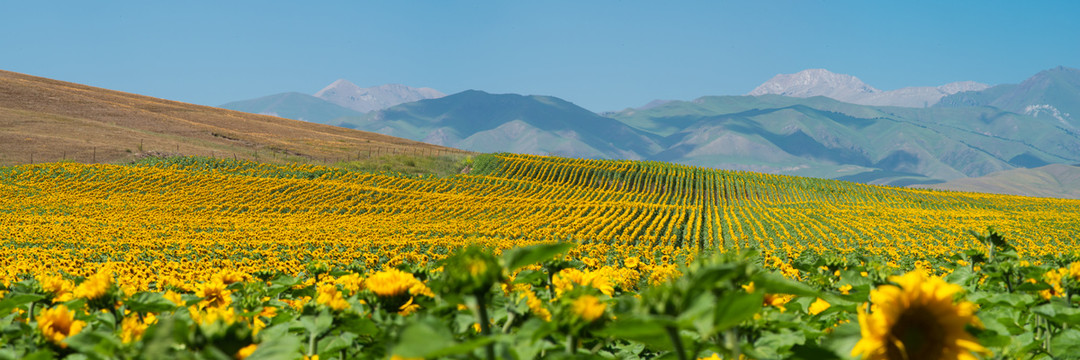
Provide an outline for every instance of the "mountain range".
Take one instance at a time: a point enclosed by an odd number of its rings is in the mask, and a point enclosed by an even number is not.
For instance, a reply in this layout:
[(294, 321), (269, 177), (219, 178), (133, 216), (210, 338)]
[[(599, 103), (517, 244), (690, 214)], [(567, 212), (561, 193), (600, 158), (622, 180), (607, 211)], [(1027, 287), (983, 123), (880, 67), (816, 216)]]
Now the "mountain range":
[(1080, 70), (1061, 67), (1038, 73), (1020, 84), (989, 86), (973, 82), (960, 82), (931, 87), (881, 91), (850, 75), (836, 74), (820, 68), (774, 77), (744, 96), (708, 96), (689, 101), (655, 101), (645, 106), (599, 115), (556, 97), (495, 94), (472, 90), (452, 95), (409, 102), (362, 114), (357, 111), (343, 115), (325, 109), (321, 122), (473, 151), (548, 154), (575, 157), (658, 160), (710, 167), (851, 180), (866, 183), (895, 185), (934, 184), (1021, 168), (1080, 162), (1080, 133), (1076, 114), (1080, 114)]
[(415, 88), (398, 84), (389, 84), (366, 88), (362, 88), (344, 79), (339, 79), (312, 95), (295, 92), (281, 93), (258, 98), (227, 103), (218, 107), (227, 109), (274, 116), (325, 124), (332, 124), (335, 119), (350, 116), (359, 116), (371, 111), (380, 110), (404, 103), (427, 99), (439, 98), (446, 95), (436, 90), (429, 88)]
[(985, 90), (991, 86), (967, 80), (934, 87), (909, 87), (887, 91), (882, 91), (864, 83), (856, 77), (850, 75), (833, 73), (823, 69), (807, 69), (794, 74), (778, 74), (746, 95), (757, 96), (769, 94), (805, 98), (816, 96), (823, 96), (854, 104), (878, 106), (928, 107), (936, 104), (946, 96), (963, 92)]

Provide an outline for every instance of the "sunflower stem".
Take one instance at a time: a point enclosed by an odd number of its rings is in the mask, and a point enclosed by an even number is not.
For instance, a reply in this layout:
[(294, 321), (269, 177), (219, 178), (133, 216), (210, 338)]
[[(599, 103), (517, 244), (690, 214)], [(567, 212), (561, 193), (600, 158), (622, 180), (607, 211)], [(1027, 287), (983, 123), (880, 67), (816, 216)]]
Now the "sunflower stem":
[(565, 344), (566, 352), (570, 355), (572, 355), (576, 353), (576, 338), (572, 335), (574, 334), (568, 334), (566, 340)]
[(516, 313), (512, 311), (509, 311), (507, 320), (502, 329), (503, 334), (508, 334), (514, 321), (516, 317)]
[[(490, 328), (489, 319), (486, 307), (486, 293), (482, 290), (478, 290), (474, 295), (477, 301), (478, 313), (482, 335), (486, 337), (490, 335)], [(486, 356), (488, 360), (495, 360), (494, 345), (493, 343), (489, 343), (485, 347)]]
[(667, 332), (675, 348), (675, 351), (679, 360), (687, 360), (684, 348), (680, 337), (678, 331), (678, 329), (673, 326), (665, 326)]

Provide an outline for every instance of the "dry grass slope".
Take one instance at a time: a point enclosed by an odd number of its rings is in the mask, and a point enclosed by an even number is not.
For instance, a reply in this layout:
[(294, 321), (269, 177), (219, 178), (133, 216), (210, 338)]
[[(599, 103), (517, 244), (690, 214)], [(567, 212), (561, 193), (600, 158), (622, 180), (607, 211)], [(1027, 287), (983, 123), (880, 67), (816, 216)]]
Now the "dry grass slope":
[(272, 162), (333, 162), (396, 153), (428, 155), (460, 153), (464, 151), (379, 134), (262, 115), (258, 115), (161, 99), (82, 85), (0, 70), (0, 166), (38, 162), (69, 160), (81, 162), (122, 162), (147, 154), (169, 154), (232, 157)]

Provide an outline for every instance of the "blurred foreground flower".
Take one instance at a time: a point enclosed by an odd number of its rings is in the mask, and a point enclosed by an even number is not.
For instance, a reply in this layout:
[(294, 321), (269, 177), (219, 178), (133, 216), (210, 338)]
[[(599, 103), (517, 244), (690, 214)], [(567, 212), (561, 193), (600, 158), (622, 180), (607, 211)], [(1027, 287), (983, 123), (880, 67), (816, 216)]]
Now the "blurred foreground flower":
[(977, 359), (971, 352), (988, 353), (964, 327), (969, 324), (980, 324), (974, 314), (976, 308), (973, 303), (965, 301), (954, 303), (954, 297), (963, 290), (959, 285), (951, 284), (937, 277), (928, 277), (921, 269), (899, 276), (892, 276), (888, 280), (899, 285), (882, 285), (871, 291), (870, 297), (873, 304), (872, 313), (866, 313), (862, 307), (857, 308), (862, 337), (852, 350), (852, 355), (860, 355), (865, 359)]
[(83, 321), (74, 319), (75, 312), (69, 310), (66, 306), (62, 304), (56, 307), (44, 310), (37, 318), (38, 326), (40, 330), (46, 339), (63, 348), (68, 346), (62, 341), (68, 337), (79, 333), (87, 324)]

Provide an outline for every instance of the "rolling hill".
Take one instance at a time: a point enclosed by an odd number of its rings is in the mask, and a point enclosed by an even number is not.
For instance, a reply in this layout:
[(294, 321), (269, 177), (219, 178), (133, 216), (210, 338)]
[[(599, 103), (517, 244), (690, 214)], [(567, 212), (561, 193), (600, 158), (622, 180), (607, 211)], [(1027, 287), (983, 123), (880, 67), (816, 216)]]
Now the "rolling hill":
[(1073, 165), (1063, 164), (1053, 164), (1036, 168), (1022, 168), (995, 172), (981, 177), (956, 179), (945, 183), (916, 186), (924, 188), (970, 192), (977, 192), (1055, 198), (1080, 199), (1080, 164)]
[(275, 117), (183, 103), (4, 71), (0, 72), (0, 165), (66, 160), (85, 162), (105, 162), (126, 161), (147, 153), (194, 155), (270, 160), (335, 161), (388, 152), (417, 153), (462, 152), (455, 149), (372, 133)]

